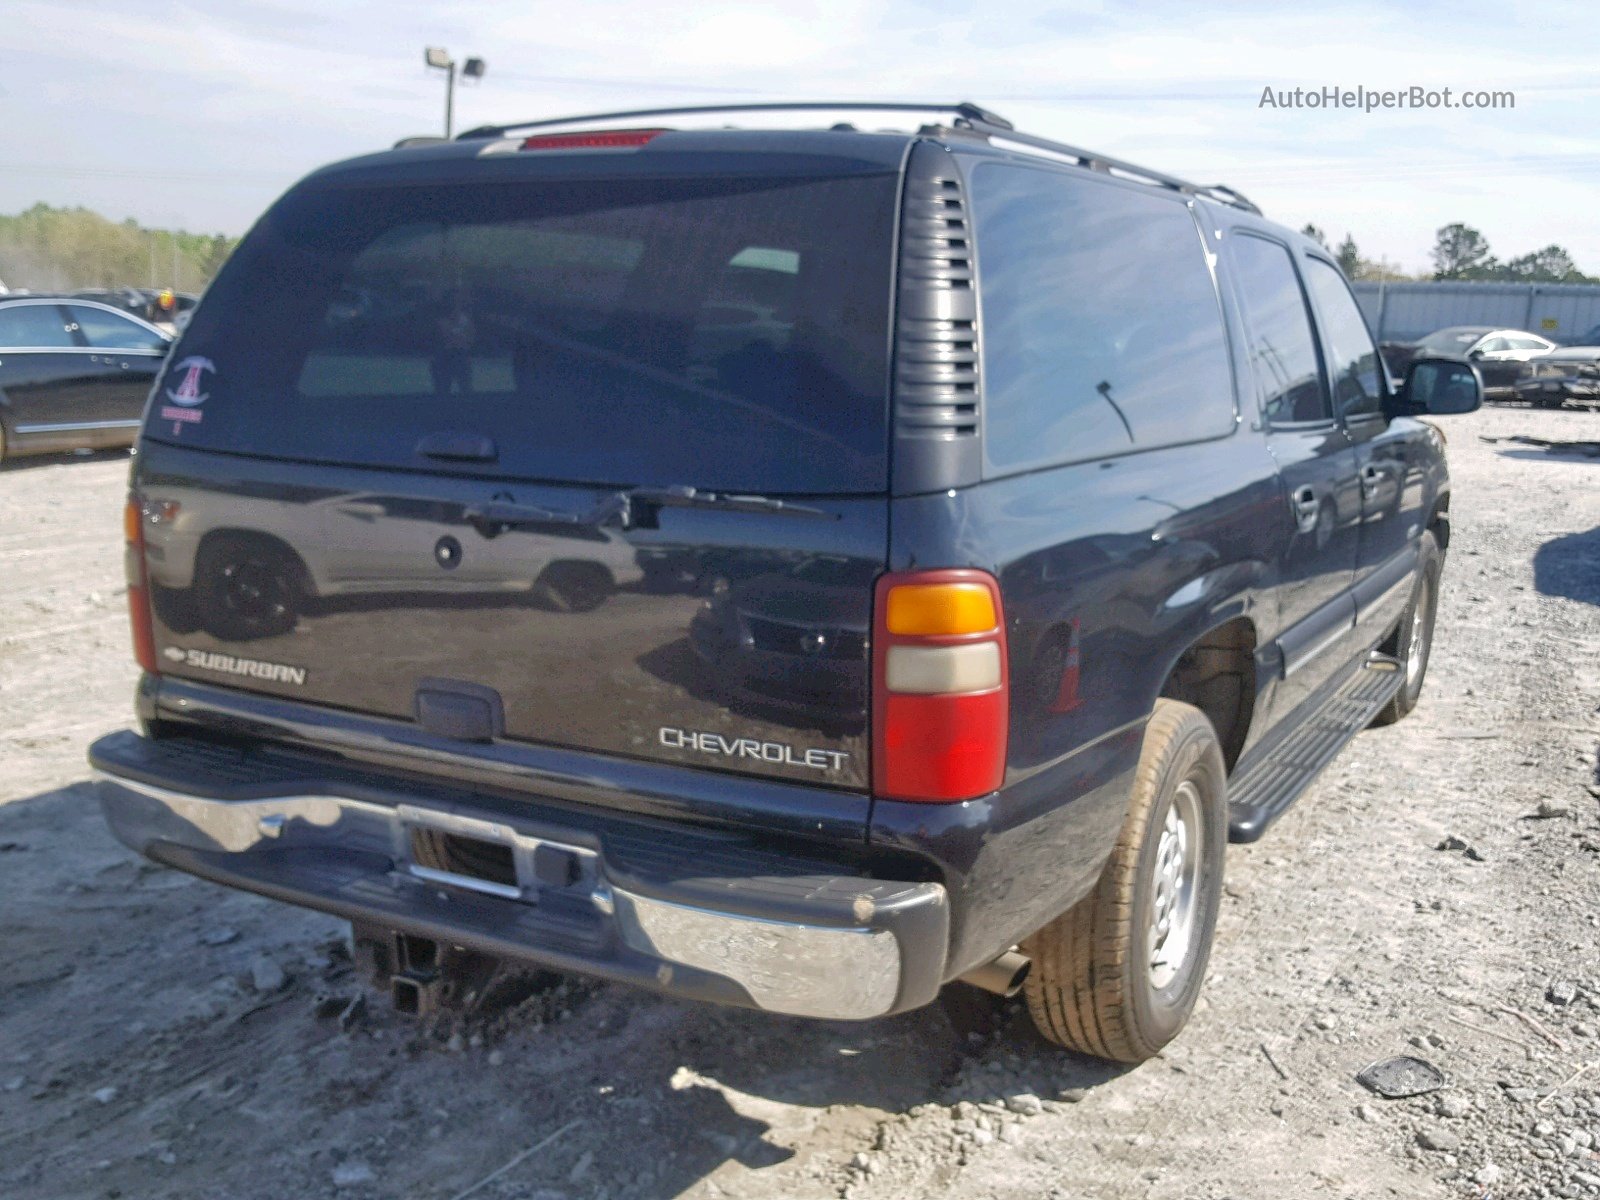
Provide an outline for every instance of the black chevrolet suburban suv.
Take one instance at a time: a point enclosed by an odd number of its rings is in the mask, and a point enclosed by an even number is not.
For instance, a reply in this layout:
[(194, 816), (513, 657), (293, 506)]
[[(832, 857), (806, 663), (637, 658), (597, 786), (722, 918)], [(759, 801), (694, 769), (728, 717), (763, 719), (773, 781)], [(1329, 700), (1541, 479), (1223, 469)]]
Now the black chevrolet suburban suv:
[(436, 1003), (463, 954), (586, 974), (681, 996), (822, 1018), (868, 1018), (925, 1005), (949, 987), (1024, 994), (1044, 1036), (1088, 1054), (1137, 1062), (1175, 1037), (1197, 1000), (1216, 918), (1226, 842), (1255, 840), (1359, 729), (1409, 712), (1423, 684), (1450, 521), (1442, 436), (1415, 416), (1476, 409), (1482, 385), (1470, 363), (1422, 360), (1392, 384), (1345, 281), (1322, 247), (1267, 220), (1245, 198), (1023, 133), (977, 106), (847, 106), (918, 114), (915, 130), (669, 128), (682, 109), (488, 128), (326, 167), (295, 187), (258, 222), (207, 293), (154, 389), (137, 449), (125, 526), (141, 732), (105, 736), (90, 751), (111, 829), (144, 856), (204, 878), (350, 919), (361, 960), (412, 1010)]

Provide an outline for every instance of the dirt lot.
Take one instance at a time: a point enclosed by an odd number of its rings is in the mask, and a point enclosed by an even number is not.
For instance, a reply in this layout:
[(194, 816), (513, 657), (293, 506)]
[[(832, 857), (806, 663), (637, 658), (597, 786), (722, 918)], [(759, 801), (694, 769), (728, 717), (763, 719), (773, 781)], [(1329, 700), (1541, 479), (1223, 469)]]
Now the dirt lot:
[[(134, 674), (127, 650), (118, 535), (124, 456), (14, 464), (0, 472), (0, 1192), (13, 1200), (112, 1197), (557, 1200), (561, 1197), (1147, 1197), (1600, 1196), (1600, 714), (1600, 462), (1482, 441), (1479, 435), (1600, 436), (1600, 416), (1497, 409), (1446, 424), (1456, 480), (1455, 529), (1429, 686), (1419, 711), (1395, 727), (1364, 733), (1260, 845), (1230, 848), (1227, 894), (1207, 992), (1189, 1030), (1160, 1060), (1124, 1072), (1045, 1049), (1015, 1015), (988, 1041), (959, 1041), (935, 1009), (861, 1027), (780, 1020), (568, 981), (457, 1035), (397, 1018), (378, 997), (348, 1029), (324, 1012), (358, 993), (332, 922), (140, 863), (106, 834), (87, 783), (83, 749), (94, 735), (128, 722)], [(1429, 1059), (1449, 1077), (1444, 1091), (1406, 1101), (1378, 1100), (1353, 1080), (1367, 1063), (1405, 1052)]]

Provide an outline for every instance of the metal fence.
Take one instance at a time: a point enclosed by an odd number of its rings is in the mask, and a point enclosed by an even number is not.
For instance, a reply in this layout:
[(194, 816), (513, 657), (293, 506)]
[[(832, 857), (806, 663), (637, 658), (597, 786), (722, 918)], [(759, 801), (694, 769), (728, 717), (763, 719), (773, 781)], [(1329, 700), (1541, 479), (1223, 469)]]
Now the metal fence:
[(1533, 331), (1562, 343), (1572, 343), (1600, 325), (1600, 285), (1525, 284), (1478, 282), (1356, 282), (1354, 292), (1380, 342), (1412, 341), (1444, 327), (1459, 325), (1490, 325)]

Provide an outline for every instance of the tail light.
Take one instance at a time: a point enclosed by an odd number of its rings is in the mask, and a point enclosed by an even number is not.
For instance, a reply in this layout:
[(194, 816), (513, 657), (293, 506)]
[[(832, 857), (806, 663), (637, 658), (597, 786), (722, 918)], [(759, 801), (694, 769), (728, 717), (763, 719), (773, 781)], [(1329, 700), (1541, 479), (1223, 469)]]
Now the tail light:
[(885, 575), (876, 587), (873, 649), (874, 793), (889, 799), (954, 803), (996, 790), (1003, 780), (1008, 729), (1008, 674), (1001, 598), (995, 577), (979, 570), (953, 569)]
[(125, 556), (128, 600), (134, 655), (141, 668), (148, 673), (158, 673), (145, 553), (142, 504), (137, 495), (130, 494), (124, 510)]

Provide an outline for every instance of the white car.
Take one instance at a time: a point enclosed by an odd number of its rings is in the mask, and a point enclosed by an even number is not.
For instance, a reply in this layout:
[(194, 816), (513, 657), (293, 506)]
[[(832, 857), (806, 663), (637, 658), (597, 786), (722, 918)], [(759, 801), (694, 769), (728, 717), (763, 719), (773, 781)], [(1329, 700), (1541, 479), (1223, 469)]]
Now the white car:
[(216, 493), (170, 484), (148, 489), (142, 511), (152, 601), (160, 618), (176, 633), (201, 629), (228, 640), (273, 637), (293, 629), (304, 604), (323, 597), (524, 594), (541, 607), (578, 612), (599, 608), (616, 590), (644, 578), (632, 548), (611, 530), (594, 524), (499, 525), (477, 520), (459, 503), (363, 493), (267, 500), (244, 489), (233, 503)]

